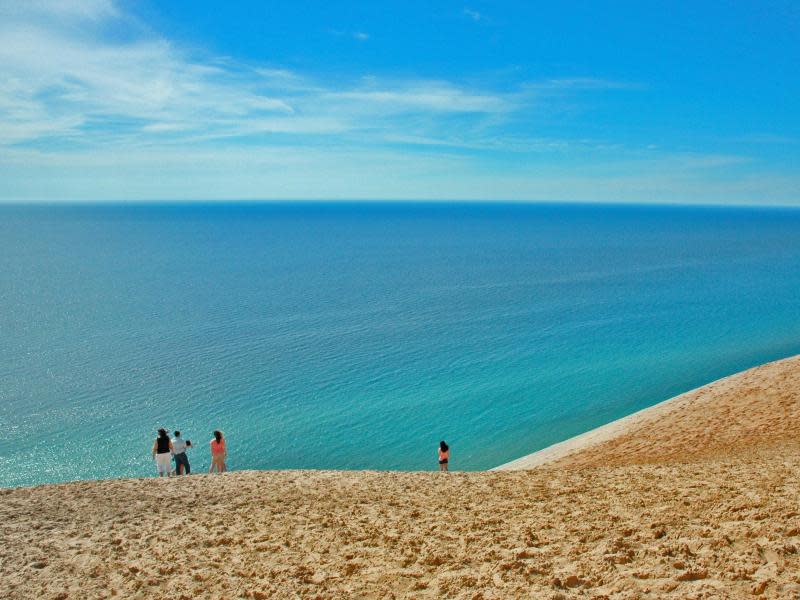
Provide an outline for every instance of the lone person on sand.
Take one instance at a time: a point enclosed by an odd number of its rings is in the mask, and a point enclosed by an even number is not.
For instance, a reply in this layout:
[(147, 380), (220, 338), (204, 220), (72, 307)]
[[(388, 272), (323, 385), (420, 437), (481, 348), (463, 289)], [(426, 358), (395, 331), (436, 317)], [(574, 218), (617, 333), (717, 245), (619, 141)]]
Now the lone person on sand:
[(438, 452), (438, 459), (440, 471), (448, 471), (448, 466), (450, 454), (449, 446), (447, 445), (445, 441), (440, 441)]
[(158, 436), (155, 441), (152, 448), (152, 455), (156, 462), (159, 477), (170, 476), (172, 468), (172, 453), (173, 445), (165, 429), (162, 428), (158, 430)]
[(221, 473), (227, 470), (226, 464), (227, 452), (226, 443), (221, 431), (217, 430), (214, 433), (214, 439), (210, 442), (211, 454), (211, 464), (209, 473), (213, 472), (216, 468), (217, 472)]

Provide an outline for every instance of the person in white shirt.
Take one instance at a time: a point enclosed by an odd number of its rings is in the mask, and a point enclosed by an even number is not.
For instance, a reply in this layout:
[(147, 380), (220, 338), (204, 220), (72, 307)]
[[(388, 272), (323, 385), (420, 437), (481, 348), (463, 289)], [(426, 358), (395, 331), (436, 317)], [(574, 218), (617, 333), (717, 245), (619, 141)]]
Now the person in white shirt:
[(177, 475), (190, 474), (190, 464), (186, 452), (187, 448), (191, 448), (191, 441), (184, 441), (181, 437), (180, 431), (174, 431), (174, 437), (172, 440), (172, 447), (173, 457), (175, 461)]

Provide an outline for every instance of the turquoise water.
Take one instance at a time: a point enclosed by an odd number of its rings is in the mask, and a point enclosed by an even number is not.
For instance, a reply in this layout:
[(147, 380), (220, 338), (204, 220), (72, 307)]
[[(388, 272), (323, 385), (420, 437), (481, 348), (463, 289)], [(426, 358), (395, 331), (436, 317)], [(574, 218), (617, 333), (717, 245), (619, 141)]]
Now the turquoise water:
[(12, 486), (77, 479), (154, 474), (149, 452), (156, 427), (179, 428), (199, 446), (190, 454), (195, 470), (207, 469), (211, 430), (221, 428), (229, 439), (231, 468), (434, 469), (438, 440), (451, 442), (454, 469), (483, 469), (503, 463), (740, 369), (800, 351), (800, 210), (540, 205), (268, 204), (251, 205), (0, 207), (0, 486)]

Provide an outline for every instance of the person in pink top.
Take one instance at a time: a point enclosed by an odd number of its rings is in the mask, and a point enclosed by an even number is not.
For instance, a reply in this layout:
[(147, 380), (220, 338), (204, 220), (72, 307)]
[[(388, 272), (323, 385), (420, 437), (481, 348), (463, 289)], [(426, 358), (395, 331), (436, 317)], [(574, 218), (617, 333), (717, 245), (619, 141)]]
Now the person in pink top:
[(450, 452), (449, 446), (444, 442), (446, 441), (441, 441), (439, 446), (438, 453), (438, 460), (440, 471), (448, 471), (448, 466), (449, 462)]
[(221, 431), (217, 430), (213, 432), (214, 434), (214, 439), (210, 442), (211, 454), (211, 464), (209, 473), (213, 472), (216, 468), (217, 472), (221, 473), (227, 470), (226, 464), (227, 452), (226, 443)]

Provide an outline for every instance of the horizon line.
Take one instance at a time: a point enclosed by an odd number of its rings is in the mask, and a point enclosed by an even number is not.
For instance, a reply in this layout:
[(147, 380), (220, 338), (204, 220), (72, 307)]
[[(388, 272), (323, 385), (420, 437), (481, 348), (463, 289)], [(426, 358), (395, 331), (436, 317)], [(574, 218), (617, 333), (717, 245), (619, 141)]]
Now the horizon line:
[(165, 207), (192, 206), (294, 205), (298, 206), (321, 205), (362, 205), (367, 206), (394, 205), (461, 206), (465, 205), (482, 206), (549, 206), (671, 208), (757, 209), (800, 209), (800, 203), (733, 203), (711, 202), (679, 202), (560, 200), (470, 199), (369, 199), (335, 199), (313, 198), (279, 199), (151, 199), (65, 200), (0, 200), (0, 208), (11, 207), (42, 207), (117, 206), (146, 207), (161, 206)]

